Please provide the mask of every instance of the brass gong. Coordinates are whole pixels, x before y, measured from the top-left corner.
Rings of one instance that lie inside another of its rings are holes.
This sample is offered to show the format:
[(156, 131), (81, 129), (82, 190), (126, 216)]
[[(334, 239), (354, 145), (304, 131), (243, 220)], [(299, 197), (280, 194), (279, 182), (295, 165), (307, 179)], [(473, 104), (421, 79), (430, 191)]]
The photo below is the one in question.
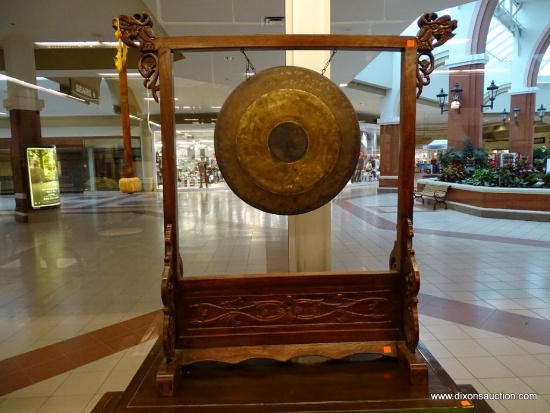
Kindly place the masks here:
[(360, 134), (358, 121), (353, 107), (344, 93), (331, 81), (317, 72), (300, 67), (284, 66), (264, 70), (242, 83), (230, 94), (220, 111), (215, 128), (215, 152), (219, 168), (228, 186), (245, 202), (263, 211), (281, 215), (293, 215), (312, 211), (333, 199), (344, 187), (354, 172), (360, 148)]

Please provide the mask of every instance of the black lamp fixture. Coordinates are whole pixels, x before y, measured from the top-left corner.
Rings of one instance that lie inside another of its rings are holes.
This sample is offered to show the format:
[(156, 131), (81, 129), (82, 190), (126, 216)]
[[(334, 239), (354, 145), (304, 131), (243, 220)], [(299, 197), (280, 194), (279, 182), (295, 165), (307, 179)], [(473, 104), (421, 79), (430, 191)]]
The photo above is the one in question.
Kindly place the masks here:
[(488, 96), (490, 104), (481, 106), (482, 113), (484, 108), (488, 108), (493, 109), (493, 103), (496, 97), (497, 90), (499, 89), (499, 85), (498, 87), (494, 82), (494, 80), (492, 80), (490, 85), (486, 89), (488, 93)]
[(543, 104), (542, 103), (538, 109), (537, 108), (537, 113), (540, 121), (542, 122), (544, 116), (547, 109), (545, 108)]
[[(520, 109), (518, 105), (516, 105), (512, 111), (513, 113), (513, 117), (516, 125), (518, 125), (519, 121), (519, 117)], [(508, 118), (509, 112), (504, 109), (503, 110), (501, 113), (501, 117), (503, 124), (506, 124), (506, 122)]]
[[(460, 113), (460, 101), (462, 90), (457, 82), (451, 90), (451, 103), (450, 108), (456, 110), (457, 113)], [(441, 88), (441, 92), (436, 95), (441, 110), (441, 114), (448, 112), (449, 109), (444, 109), (445, 106), (447, 106), (447, 100), (448, 94), (445, 93), (443, 88)]]
[(506, 124), (507, 118), (509, 114), (508, 110), (507, 112), (505, 107), (501, 113), (501, 119), (504, 125)]

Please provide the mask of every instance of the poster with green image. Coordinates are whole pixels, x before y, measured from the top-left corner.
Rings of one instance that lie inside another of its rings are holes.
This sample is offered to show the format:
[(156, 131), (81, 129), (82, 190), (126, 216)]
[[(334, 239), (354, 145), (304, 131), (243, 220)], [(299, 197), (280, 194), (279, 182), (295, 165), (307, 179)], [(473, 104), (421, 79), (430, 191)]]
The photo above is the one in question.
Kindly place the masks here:
[(41, 147), (28, 147), (26, 151), (30, 191), (30, 199), (31, 207), (35, 209), (60, 205), (60, 194), (58, 166), (56, 150), (55, 146), (45, 146)]

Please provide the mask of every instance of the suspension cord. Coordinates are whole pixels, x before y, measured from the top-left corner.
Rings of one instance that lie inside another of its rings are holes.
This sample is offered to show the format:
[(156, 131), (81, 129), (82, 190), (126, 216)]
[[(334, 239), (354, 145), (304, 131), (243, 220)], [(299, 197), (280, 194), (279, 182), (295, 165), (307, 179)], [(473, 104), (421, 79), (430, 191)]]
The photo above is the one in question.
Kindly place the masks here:
[(246, 66), (245, 70), (246, 80), (249, 80), (253, 73), (254, 75), (256, 74), (256, 70), (253, 65), (252, 63), (246, 54), (244, 49), (245, 48), (241, 49), (241, 52), (244, 56), (246, 60)]
[(337, 49), (335, 48), (334, 48), (331, 55), (329, 59), (322, 70), (321, 75), (324, 75), (336, 53), (337, 53)]

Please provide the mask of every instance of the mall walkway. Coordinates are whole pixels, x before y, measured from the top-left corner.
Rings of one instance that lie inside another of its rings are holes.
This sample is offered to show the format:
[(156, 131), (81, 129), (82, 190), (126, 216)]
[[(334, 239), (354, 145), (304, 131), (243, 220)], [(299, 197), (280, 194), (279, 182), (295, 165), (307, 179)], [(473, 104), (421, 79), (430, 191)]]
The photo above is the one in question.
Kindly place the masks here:
[[(63, 195), (60, 221), (26, 225), (13, 222), (14, 196), (0, 196), (0, 412), (90, 412), (104, 392), (124, 390), (158, 335), (161, 303), (160, 288), (163, 255), (162, 232), (162, 195), (158, 193), (98, 193)], [(420, 306), (421, 340), (457, 382), (473, 384), (479, 392), (536, 394), (536, 400), (490, 401), (496, 412), (550, 412), (550, 223), (486, 219), (416, 203), (414, 246), (421, 273)], [(267, 214), (247, 206), (226, 188), (179, 192), (181, 251), (186, 275), (286, 271), (287, 217)], [(376, 183), (348, 186), (333, 202), (333, 270), (385, 270), (395, 237), (396, 194), (376, 194)]]

